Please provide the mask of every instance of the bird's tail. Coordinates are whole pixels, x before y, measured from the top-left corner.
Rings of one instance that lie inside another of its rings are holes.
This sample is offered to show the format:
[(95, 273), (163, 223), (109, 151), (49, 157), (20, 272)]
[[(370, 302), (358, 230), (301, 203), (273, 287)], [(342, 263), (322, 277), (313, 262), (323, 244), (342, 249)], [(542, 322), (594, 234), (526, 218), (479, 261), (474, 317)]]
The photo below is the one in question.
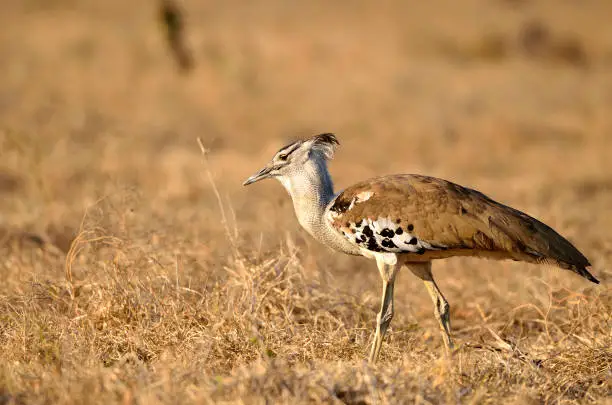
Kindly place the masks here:
[(529, 257), (535, 262), (546, 262), (554, 264), (564, 269), (570, 270), (594, 283), (599, 284), (598, 280), (586, 269), (591, 266), (588, 259), (570, 242), (547, 225), (524, 213), (509, 207), (505, 207), (511, 211), (506, 215), (499, 217), (489, 217), (490, 226), (502, 232), (513, 241), (513, 249)]

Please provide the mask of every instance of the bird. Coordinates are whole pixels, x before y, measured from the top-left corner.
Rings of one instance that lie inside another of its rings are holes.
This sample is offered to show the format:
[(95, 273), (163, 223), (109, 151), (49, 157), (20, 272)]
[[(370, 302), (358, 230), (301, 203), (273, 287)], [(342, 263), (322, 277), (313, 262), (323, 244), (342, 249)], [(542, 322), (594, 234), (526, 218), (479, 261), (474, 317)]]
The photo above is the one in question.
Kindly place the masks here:
[(454, 346), (451, 336), (450, 306), (434, 279), (432, 272), (432, 261), (457, 256), (472, 256), (500, 260), (506, 259), (534, 263), (548, 263), (573, 272), (596, 284), (600, 282), (586, 269), (591, 265), (588, 259), (570, 242), (550, 227), (523, 212), (498, 202), (478, 191), (439, 178), (416, 174), (398, 174), (375, 177), (355, 184), (335, 194), (327, 163), (332, 158), (339, 143), (337, 137), (331, 133), (322, 133), (306, 139), (301, 139), (281, 148), (263, 168), (243, 182), (245, 186), (269, 178), (277, 179), (290, 195), (298, 222), (313, 238), (335, 250), (351, 255), (363, 256), (376, 262), (382, 281), (381, 303), (368, 361), (373, 364), (378, 360), (384, 338), (394, 314), (394, 282), (400, 268), (406, 268), (423, 281), (434, 305), (434, 315), (438, 322), (447, 353), (452, 353)]

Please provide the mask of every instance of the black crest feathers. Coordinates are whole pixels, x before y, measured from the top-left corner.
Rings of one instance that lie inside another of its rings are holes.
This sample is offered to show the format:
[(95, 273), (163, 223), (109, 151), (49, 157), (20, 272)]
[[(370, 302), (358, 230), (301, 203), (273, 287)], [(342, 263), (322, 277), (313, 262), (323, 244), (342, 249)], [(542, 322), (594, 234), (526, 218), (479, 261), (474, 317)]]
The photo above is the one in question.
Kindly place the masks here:
[(320, 152), (328, 159), (332, 159), (335, 149), (339, 144), (339, 142), (334, 134), (330, 133), (322, 133), (311, 138), (312, 148)]

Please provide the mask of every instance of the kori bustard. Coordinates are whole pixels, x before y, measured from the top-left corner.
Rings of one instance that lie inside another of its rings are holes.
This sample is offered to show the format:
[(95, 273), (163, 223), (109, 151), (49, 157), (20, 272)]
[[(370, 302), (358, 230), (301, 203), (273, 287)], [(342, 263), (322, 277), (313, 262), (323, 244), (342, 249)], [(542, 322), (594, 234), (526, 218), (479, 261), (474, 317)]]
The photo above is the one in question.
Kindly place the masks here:
[(291, 196), (299, 223), (312, 237), (332, 248), (351, 255), (360, 255), (375, 260), (383, 282), (381, 305), (369, 358), (370, 363), (378, 359), (383, 339), (394, 314), (393, 305), (394, 281), (400, 267), (406, 267), (424, 282), (434, 304), (434, 313), (439, 323), (447, 351), (453, 348), (450, 325), (449, 305), (434, 280), (431, 269), (431, 260), (459, 256), (475, 256), (497, 259), (508, 259), (537, 263), (547, 262), (572, 271), (595, 283), (600, 283), (586, 268), (591, 265), (586, 257), (569, 242), (548, 226), (522, 212), (497, 202), (479, 192), (438, 178), (406, 174), (384, 176), (362, 181), (335, 195), (326, 161), (332, 158), (338, 142), (334, 134), (326, 133), (292, 143), (280, 149), (265, 167), (245, 181), (244, 186), (269, 177), (277, 178)]

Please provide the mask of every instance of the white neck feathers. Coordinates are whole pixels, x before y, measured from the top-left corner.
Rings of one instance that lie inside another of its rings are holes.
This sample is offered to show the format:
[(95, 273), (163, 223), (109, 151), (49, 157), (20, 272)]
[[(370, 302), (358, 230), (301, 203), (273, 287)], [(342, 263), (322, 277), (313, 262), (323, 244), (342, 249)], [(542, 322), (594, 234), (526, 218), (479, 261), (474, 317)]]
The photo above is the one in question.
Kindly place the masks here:
[(315, 233), (320, 230), (319, 228), (322, 224), (324, 212), (327, 205), (334, 197), (333, 186), (327, 167), (325, 159), (317, 154), (314, 154), (304, 165), (284, 176), (278, 178), (292, 198), (295, 211), (301, 225), (310, 233), (316, 237)]
[(325, 218), (326, 208), (335, 197), (332, 181), (328, 171), (325, 157), (316, 153), (305, 164), (286, 175), (277, 177), (291, 196), (298, 221), (303, 228), (315, 239), (331, 248), (350, 254), (359, 254), (359, 250), (352, 245), (327, 222)]

